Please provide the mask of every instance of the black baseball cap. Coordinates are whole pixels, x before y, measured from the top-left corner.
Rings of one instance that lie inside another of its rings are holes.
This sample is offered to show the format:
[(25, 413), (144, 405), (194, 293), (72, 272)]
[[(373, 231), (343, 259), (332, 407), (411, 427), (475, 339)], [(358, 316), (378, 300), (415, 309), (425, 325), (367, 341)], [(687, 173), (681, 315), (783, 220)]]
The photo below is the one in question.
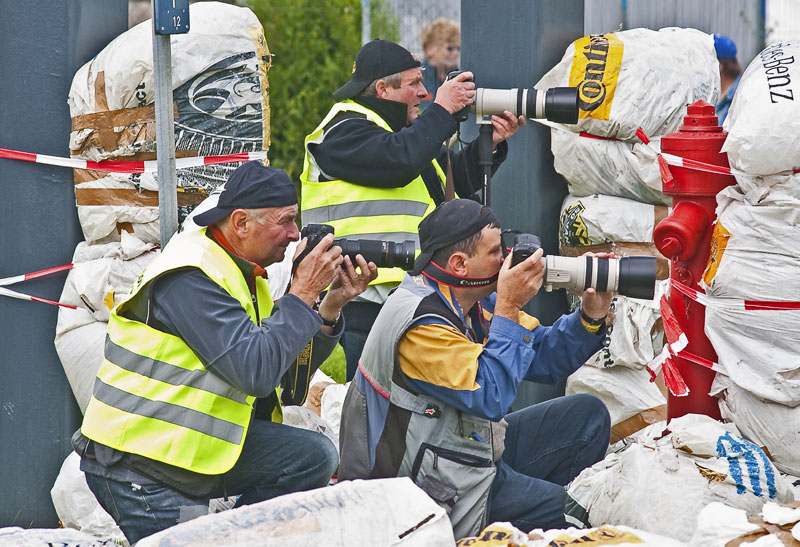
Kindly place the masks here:
[(353, 74), (351, 80), (334, 92), (334, 96), (341, 99), (348, 99), (356, 96), (360, 93), (374, 80), (412, 68), (420, 67), (420, 62), (414, 58), (410, 52), (401, 46), (392, 42), (380, 39), (375, 39), (362, 46), (356, 58), (353, 68)]
[(215, 207), (194, 217), (193, 221), (200, 226), (209, 226), (221, 220), (236, 209), (254, 209), (285, 206), (297, 204), (298, 200), (295, 186), (284, 170), (264, 165), (258, 161), (250, 161), (237, 168), (228, 179)]
[(484, 227), (499, 221), (492, 209), (475, 201), (467, 199), (455, 199), (441, 204), (425, 218), (421, 221), (418, 228), (421, 251), (415, 261), (411, 275), (419, 275), (437, 251), (471, 236), (481, 231)]

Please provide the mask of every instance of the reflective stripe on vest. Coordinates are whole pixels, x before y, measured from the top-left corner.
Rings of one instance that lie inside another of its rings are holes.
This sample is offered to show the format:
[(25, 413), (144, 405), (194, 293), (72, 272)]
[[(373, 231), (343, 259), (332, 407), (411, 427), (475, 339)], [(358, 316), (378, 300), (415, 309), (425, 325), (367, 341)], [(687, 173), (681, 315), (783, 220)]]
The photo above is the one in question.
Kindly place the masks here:
[[(346, 100), (335, 104), (320, 124), (305, 140), (304, 170), (301, 176), (302, 189), (301, 216), (303, 225), (311, 223), (321, 223), (333, 225), (336, 236), (351, 239), (378, 239), (401, 243), (412, 240), (419, 254), (418, 223), (436, 207), (420, 174), (403, 188), (374, 188), (339, 180), (327, 181), (308, 150), (309, 144), (318, 144), (323, 141), (325, 128), (338, 113), (350, 111), (359, 113), (386, 131), (392, 131), (389, 125), (373, 111), (351, 100)], [(371, 283), (398, 283), (406, 273), (399, 268), (380, 268), (378, 278)], [(443, 186), (445, 182), (445, 174), (434, 158), (432, 164)]]
[(208, 371), (188, 346), (179, 338), (122, 316), (133, 297), (149, 298), (153, 280), (178, 268), (197, 267), (239, 302), (254, 322), (260, 317), (268, 317), (273, 306), (266, 279), (256, 278), (257, 312), (254, 308), (249, 288), (239, 268), (227, 253), (201, 230), (176, 235), (162, 253), (140, 277), (129, 298), (114, 309), (109, 319), (104, 361), (98, 373), (93, 394), (85, 413), (81, 432), (87, 437), (107, 446), (203, 474), (220, 474), (229, 470), (238, 459), (250, 421), (254, 397), (247, 395)]

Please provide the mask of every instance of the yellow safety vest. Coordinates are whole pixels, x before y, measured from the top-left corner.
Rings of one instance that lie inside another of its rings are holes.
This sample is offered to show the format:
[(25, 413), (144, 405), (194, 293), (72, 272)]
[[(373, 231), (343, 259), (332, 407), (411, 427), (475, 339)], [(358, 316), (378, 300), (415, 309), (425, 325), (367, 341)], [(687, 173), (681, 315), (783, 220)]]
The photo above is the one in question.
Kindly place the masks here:
[[(324, 139), (324, 129), (333, 118), (341, 112), (350, 111), (361, 113), (374, 123), (387, 131), (392, 132), (391, 127), (373, 111), (351, 100), (347, 100), (335, 104), (320, 124), (305, 140), (304, 170), (301, 176), (301, 217), (303, 225), (311, 223), (321, 223), (333, 225), (336, 236), (350, 239), (376, 239), (401, 243), (407, 240), (413, 240), (418, 254), (419, 250), (418, 223), (434, 209), (435, 205), (420, 175), (402, 188), (376, 188), (360, 185), (342, 180), (320, 180), (321, 172), (308, 150), (309, 144), (319, 144)], [(372, 283), (399, 283), (405, 274), (401, 268), (380, 268), (378, 277)], [(432, 163), (444, 188), (445, 175), (437, 161), (433, 158)]]
[(133, 297), (149, 298), (153, 280), (167, 272), (186, 267), (197, 267), (239, 302), (254, 322), (269, 316), (273, 303), (266, 279), (256, 277), (256, 299), (259, 307), (256, 313), (248, 285), (240, 269), (224, 249), (207, 237), (204, 229), (176, 235), (136, 282), (130, 296), (112, 311), (109, 321), (103, 362), (97, 376), (93, 394), (87, 407), (81, 431), (87, 437), (104, 445), (199, 473), (213, 475), (227, 472), (237, 461), (247, 433), (255, 397), (245, 394), (208, 371), (187, 344), (179, 338), (122, 316)]

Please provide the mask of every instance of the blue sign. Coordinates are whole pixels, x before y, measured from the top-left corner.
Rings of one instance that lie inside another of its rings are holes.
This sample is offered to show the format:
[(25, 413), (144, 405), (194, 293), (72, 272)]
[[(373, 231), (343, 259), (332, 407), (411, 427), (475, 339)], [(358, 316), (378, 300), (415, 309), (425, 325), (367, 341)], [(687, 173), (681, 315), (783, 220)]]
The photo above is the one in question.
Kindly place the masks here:
[(163, 35), (189, 33), (189, 0), (153, 0), (153, 6), (154, 28), (155, 33)]

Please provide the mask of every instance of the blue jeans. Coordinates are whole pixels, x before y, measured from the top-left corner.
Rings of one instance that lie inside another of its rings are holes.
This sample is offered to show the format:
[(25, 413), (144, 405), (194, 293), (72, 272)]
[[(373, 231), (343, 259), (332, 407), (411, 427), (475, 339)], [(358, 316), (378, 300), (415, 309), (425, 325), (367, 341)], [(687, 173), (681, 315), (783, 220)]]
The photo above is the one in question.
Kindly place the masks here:
[(564, 517), (565, 486), (584, 469), (603, 459), (609, 442), (610, 420), (607, 409), (599, 399), (589, 395), (580, 394), (553, 399), (506, 415), (509, 426), (507, 430), (503, 457), (497, 464), (497, 474), (491, 487), (489, 522), (507, 521), (526, 533), (535, 528), (551, 529), (568, 527)]
[[(252, 420), (240, 457), (232, 469), (223, 475), (223, 486), (210, 497), (234, 496), (240, 495), (236, 503), (237, 507), (262, 501), (286, 494), (318, 488), (327, 485), (338, 465), (337, 449), (323, 434), (261, 420)], [(113, 518), (131, 544), (145, 537), (179, 523), (208, 513), (209, 499), (190, 498), (168, 487), (158, 484), (139, 485), (117, 481), (86, 473), (87, 483), (101, 505)]]
[(345, 320), (344, 331), (340, 341), (344, 350), (346, 362), (346, 381), (351, 381), (355, 375), (364, 345), (370, 330), (376, 319), (381, 308), (380, 304), (368, 302), (350, 302), (341, 310)]

